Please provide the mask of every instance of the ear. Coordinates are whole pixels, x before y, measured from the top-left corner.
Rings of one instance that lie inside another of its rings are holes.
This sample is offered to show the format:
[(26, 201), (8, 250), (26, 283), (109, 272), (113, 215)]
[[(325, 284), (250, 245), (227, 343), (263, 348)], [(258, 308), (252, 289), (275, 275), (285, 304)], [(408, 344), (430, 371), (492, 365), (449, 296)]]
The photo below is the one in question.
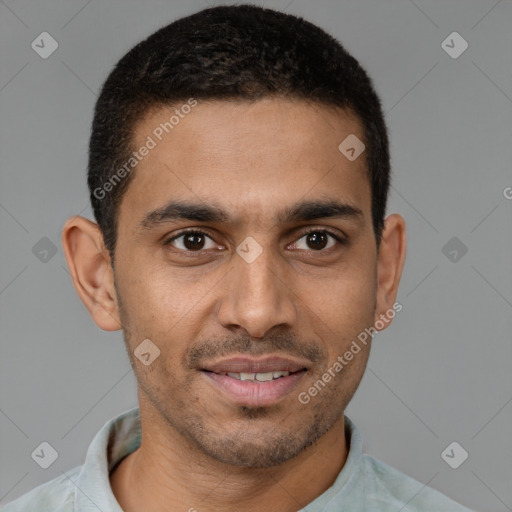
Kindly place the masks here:
[(102, 330), (113, 331), (121, 329), (121, 325), (118, 307), (116, 291), (114, 285), (114, 276), (110, 261), (110, 255), (104, 244), (103, 236), (97, 224), (83, 217), (77, 216), (71, 218), (65, 223), (62, 233), (62, 245), (75, 288), (94, 321)]
[[(404, 219), (399, 214), (392, 214), (385, 219), (385, 225), (379, 249), (377, 264), (377, 283), (376, 306), (374, 324), (384, 314), (391, 309), (395, 302), (405, 260), (406, 252), (406, 228)], [(385, 328), (392, 322), (388, 321), (385, 325)]]

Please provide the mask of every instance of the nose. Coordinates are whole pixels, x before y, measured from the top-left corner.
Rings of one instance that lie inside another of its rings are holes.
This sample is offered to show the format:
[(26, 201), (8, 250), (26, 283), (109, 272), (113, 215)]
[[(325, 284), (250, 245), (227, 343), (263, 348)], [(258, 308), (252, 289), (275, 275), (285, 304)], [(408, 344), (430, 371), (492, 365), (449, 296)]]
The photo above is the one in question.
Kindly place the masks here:
[(296, 319), (296, 308), (293, 299), (292, 285), (284, 262), (269, 249), (265, 249), (255, 260), (249, 263), (237, 253), (233, 258), (233, 267), (226, 277), (229, 283), (224, 294), (220, 299), (220, 305), (218, 309), (218, 321), (224, 328), (243, 327), (253, 338), (263, 338), (267, 332), (277, 326), (293, 326)]

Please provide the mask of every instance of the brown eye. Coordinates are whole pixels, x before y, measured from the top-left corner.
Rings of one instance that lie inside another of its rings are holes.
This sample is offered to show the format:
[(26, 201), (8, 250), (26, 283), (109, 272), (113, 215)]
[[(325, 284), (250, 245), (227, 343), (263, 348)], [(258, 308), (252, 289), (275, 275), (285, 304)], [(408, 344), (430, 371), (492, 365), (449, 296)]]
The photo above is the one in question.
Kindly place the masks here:
[(186, 249), (191, 250), (199, 250), (203, 249), (205, 243), (205, 239), (203, 235), (191, 233), (184, 235), (183, 240), (183, 244)]
[(296, 248), (306, 250), (321, 251), (325, 249), (329, 249), (337, 244), (335, 243), (343, 244), (345, 243), (344, 239), (337, 235), (327, 230), (315, 229), (306, 233), (294, 244)]
[(326, 234), (321, 232), (314, 232), (307, 235), (306, 238), (307, 242), (312, 249), (319, 250), (324, 249), (328, 242), (328, 238)]
[[(208, 234), (201, 231), (187, 231), (177, 235), (168, 240), (164, 245), (171, 245), (180, 250), (188, 252), (196, 252), (218, 247)], [(209, 241), (210, 243), (210, 247), (206, 246)]]

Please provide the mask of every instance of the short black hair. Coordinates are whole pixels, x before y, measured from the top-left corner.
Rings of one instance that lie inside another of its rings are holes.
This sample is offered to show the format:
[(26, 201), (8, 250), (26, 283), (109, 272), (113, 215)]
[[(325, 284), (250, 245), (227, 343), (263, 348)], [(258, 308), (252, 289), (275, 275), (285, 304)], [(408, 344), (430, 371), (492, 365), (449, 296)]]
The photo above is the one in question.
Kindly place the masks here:
[[(113, 264), (116, 244), (118, 211), (121, 200), (133, 176), (127, 172), (126, 163), (133, 155), (133, 137), (135, 124), (153, 108), (193, 100), (253, 101), (267, 97), (278, 97), (307, 100), (352, 111), (362, 123), (364, 132), (365, 155), (372, 196), (372, 221), (378, 249), (383, 229), (390, 176), (389, 143), (380, 101), (366, 72), (336, 39), (318, 27), (302, 18), (270, 9), (247, 4), (208, 8), (178, 20), (160, 29), (138, 44), (119, 60), (106, 80), (96, 103), (89, 147), (88, 182), (92, 207)], [(124, 164), (125, 172), (120, 172)]]

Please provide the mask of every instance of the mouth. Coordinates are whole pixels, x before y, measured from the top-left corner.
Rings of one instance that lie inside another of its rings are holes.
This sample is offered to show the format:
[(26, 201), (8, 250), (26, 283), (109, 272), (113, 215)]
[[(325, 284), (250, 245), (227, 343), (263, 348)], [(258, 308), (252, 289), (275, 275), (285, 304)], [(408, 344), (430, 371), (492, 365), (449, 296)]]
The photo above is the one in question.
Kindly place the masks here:
[(243, 381), (262, 382), (266, 382), (278, 379), (292, 375), (301, 371), (305, 371), (305, 369), (302, 369), (295, 372), (283, 371), (275, 371), (254, 373), (250, 372), (242, 372), (238, 373), (234, 372), (211, 372), (208, 370), (203, 370), (218, 375), (226, 375), (232, 378)]
[(217, 391), (234, 404), (257, 407), (266, 406), (273, 404), (286, 397), (296, 387), (309, 369), (304, 362), (278, 357), (268, 357), (264, 359), (255, 359), (238, 357), (217, 362), (200, 370)]

